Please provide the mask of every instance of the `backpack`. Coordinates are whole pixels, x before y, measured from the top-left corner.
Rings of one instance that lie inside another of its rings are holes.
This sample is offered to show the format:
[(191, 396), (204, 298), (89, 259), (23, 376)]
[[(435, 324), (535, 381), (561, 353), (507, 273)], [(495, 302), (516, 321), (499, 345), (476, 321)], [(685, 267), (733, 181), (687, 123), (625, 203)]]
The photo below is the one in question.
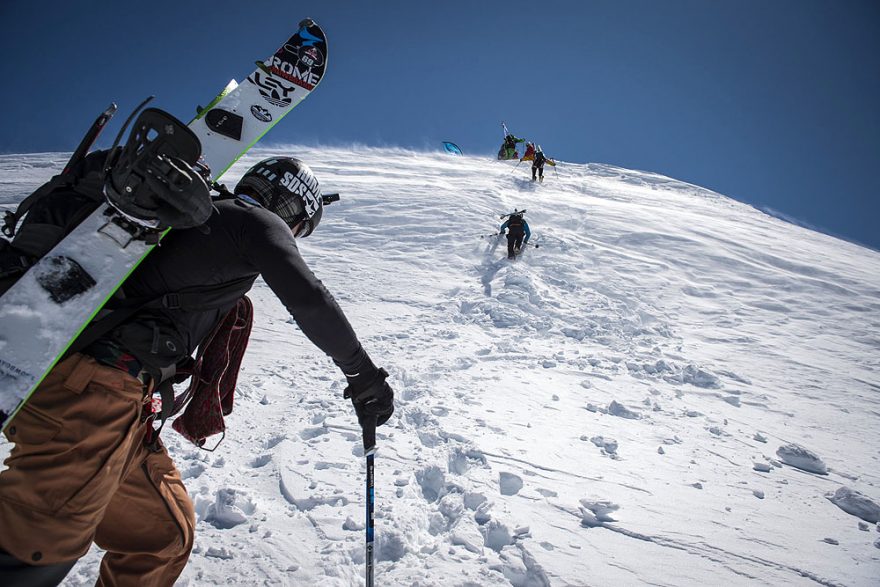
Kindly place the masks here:
[(508, 228), (509, 234), (518, 235), (524, 233), (524, 218), (520, 215), (511, 215), (508, 219)]
[(69, 164), (64, 172), (54, 177), (23, 200), (14, 212), (6, 211), (3, 221), (2, 231), (6, 238), (0, 237), (0, 296), (4, 293), (32, 266), (95, 210), (103, 201), (104, 165), (108, 151), (97, 151)]

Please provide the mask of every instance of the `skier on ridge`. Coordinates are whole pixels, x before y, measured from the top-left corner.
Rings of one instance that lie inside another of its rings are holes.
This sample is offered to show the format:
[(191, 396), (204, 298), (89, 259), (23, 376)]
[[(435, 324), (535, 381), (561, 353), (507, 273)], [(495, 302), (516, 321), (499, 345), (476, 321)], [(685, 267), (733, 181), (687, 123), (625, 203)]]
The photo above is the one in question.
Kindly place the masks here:
[[(304, 334), (340, 368), (349, 383), (345, 391), (364, 430), (384, 424), (393, 413), (393, 391), (386, 381), (388, 373), (374, 365), (335, 299), (309, 269), (295, 242), (315, 230), (324, 212), (320, 185), (307, 165), (296, 159), (279, 157), (260, 161), (243, 176), (234, 191), (217, 200), (204, 227), (173, 230), (122, 286), (127, 298), (170, 297), (217, 283), (231, 300), (223, 306), (171, 304), (140, 309), (87, 347), (59, 361), (6, 431), (13, 448), (0, 478), (0, 584), (7, 586), (57, 585), (94, 542), (106, 551), (100, 569), (100, 585), (172, 585), (187, 563), (194, 541), (195, 511), (179, 473), (151, 424), (167, 415), (154, 405), (156, 389), (174, 392), (165, 376), (191, 361), (190, 355), (212, 335), (228, 316), (243, 320), (249, 333), (250, 302), (243, 297), (260, 275), (291, 313)], [(242, 344), (221, 349), (234, 355), (202, 375), (212, 380), (213, 389), (196, 388), (188, 410), (174, 422), (174, 428), (196, 442), (215, 432), (220, 406), (211, 403), (210, 391), (221, 390), (221, 402), (232, 401), (228, 380), (215, 380), (229, 367), (233, 389), (243, 348)], [(208, 352), (203, 357), (205, 364), (219, 359)]]

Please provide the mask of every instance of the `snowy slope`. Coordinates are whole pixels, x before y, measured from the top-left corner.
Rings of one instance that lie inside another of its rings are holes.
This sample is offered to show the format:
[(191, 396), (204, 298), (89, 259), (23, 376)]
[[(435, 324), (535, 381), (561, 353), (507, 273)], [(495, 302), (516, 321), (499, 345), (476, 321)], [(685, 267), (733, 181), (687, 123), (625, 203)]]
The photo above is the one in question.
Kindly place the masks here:
[[(378, 561), (376, 576), (379, 585), (877, 585), (880, 574), (880, 536), (871, 502), (858, 511), (858, 493), (834, 503), (827, 498), (844, 486), (880, 503), (880, 254), (779, 220), (712, 192), (662, 176), (601, 165), (561, 164), (540, 186), (527, 181), (528, 169), (483, 158), (384, 150), (279, 147), (254, 151), (226, 176), (230, 185), (254, 161), (273, 154), (295, 154), (310, 163), (327, 191), (341, 191), (315, 235), (301, 242), (302, 253), (344, 307), (370, 354), (390, 371), (399, 406), (391, 424), (381, 428), (376, 480)], [(166, 438), (195, 501), (199, 518), (196, 549), (179, 585), (363, 585), (363, 457), (352, 409), (342, 398), (342, 377), (305, 339), (261, 281), (252, 293), (258, 313), (229, 431), (217, 453), (200, 452), (168, 429)], [(0, 156), (0, 203), (12, 202), (64, 164), (62, 154)], [(505, 259), (505, 243), (489, 235), (512, 208), (525, 208), (537, 247), (512, 263)], [(64, 582), (69, 586), (93, 583), (101, 554), (94, 548)]]

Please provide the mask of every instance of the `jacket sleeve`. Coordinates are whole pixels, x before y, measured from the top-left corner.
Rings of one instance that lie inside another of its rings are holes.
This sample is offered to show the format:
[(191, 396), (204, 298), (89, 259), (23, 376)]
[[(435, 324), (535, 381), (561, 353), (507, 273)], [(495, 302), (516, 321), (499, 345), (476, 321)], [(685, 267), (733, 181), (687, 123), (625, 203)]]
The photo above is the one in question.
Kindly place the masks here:
[(314, 274), (302, 258), (290, 229), (277, 216), (271, 215), (272, 220), (266, 221), (266, 215), (260, 214), (262, 222), (250, 225), (245, 240), (250, 260), (259, 271), (264, 280), (287, 309), (301, 330), (310, 341), (332, 358), (337, 365), (346, 373), (356, 372), (369, 358), (363, 349), (354, 331), (339, 305), (323, 284)]
[(524, 231), (525, 233), (525, 237), (523, 243), (528, 243), (531, 234), (530, 229), (528, 224), (524, 219), (523, 224)]
[(499, 230), (499, 234), (503, 234), (505, 230), (506, 229), (507, 229), (509, 224), (509, 220), (506, 220), (501, 226)]

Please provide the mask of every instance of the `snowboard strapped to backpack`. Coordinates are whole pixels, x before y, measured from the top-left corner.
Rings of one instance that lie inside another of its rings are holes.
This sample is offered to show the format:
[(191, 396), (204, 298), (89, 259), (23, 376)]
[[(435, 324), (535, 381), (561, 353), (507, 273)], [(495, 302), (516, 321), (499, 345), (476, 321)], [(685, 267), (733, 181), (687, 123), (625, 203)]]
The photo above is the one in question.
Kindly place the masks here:
[[(187, 160), (196, 161), (200, 151), (198, 142), (189, 130), (177, 135), (186, 137), (186, 158), (178, 158), (167, 145), (158, 144), (154, 132), (150, 140), (144, 140), (152, 125), (164, 125), (165, 131), (173, 127), (168, 114), (149, 108), (139, 117), (126, 147), (85, 154), (96, 135), (91, 129), (62, 172), (41, 186), (21, 202), (16, 210), (6, 212), (0, 229), (6, 238), (0, 237), (0, 296), (101, 205), (110, 200), (114, 207), (133, 220), (128, 229), (140, 237), (158, 230), (171, 218), (180, 224), (199, 225), (209, 218), (212, 208), (209, 192), (197, 185), (198, 190), (195, 215), (187, 205), (158, 210), (150, 188), (170, 177), (168, 193), (181, 196), (180, 184), (186, 190), (194, 175)], [(250, 278), (229, 283), (194, 287), (149, 298), (114, 297), (99, 315), (85, 328), (66, 352), (67, 356), (84, 350), (141, 310), (154, 309), (201, 311), (241, 306), (241, 289)], [(163, 398), (163, 410), (155, 417), (163, 423), (176, 407), (171, 383), (195, 374), (194, 389), (206, 384), (198, 370), (186, 369), (179, 374), (174, 366), (166, 370), (146, 370)], [(92, 280), (88, 273), (65, 268), (66, 279), (53, 285), (59, 289), (51, 294), (60, 301), (77, 293), (81, 285), (73, 282)], [(193, 433), (196, 439), (216, 433), (216, 421), (214, 427)], [(246, 333), (243, 340), (236, 339), (239, 362), (247, 343)], [(143, 153), (145, 146), (153, 150), (150, 160), (135, 156)], [(168, 174), (154, 172), (154, 162), (161, 168), (172, 169)], [(224, 325), (222, 319), (211, 335), (213, 340)], [(125, 194), (133, 194), (131, 206), (125, 199)], [(206, 350), (199, 348), (199, 365)]]
[[(185, 228), (203, 225), (214, 209), (205, 179), (195, 169), (202, 150), (199, 140), (189, 128), (167, 113), (151, 108), (141, 111), (124, 146), (86, 154), (98, 133), (115, 108), (96, 120), (63, 171), (24, 199), (14, 212), (6, 211), (2, 231), (7, 238), (0, 238), (0, 296), (102, 204), (109, 202), (118, 213), (107, 222), (121, 237), (120, 247), (129, 239), (155, 237), (168, 226)], [(83, 350), (140, 310), (151, 309), (178, 309), (202, 311), (232, 307), (241, 294), (243, 283), (237, 281), (233, 283), (195, 287), (150, 298), (125, 298), (123, 294), (111, 299), (104, 311), (83, 330), (67, 351), (67, 355)], [(73, 259), (59, 257), (51, 259), (55, 274), (35, 278), (57, 303), (63, 303), (94, 285), (94, 279)], [(173, 371), (150, 373), (157, 384), (173, 375)], [(129, 117), (116, 139), (117, 144), (134, 117), (147, 100)], [(148, 347), (156, 341), (145, 341)]]
[[(103, 203), (108, 202), (130, 222), (117, 219), (118, 228), (135, 238), (148, 238), (151, 231), (156, 233), (170, 226), (185, 228), (202, 225), (211, 214), (212, 204), (205, 178), (191, 168), (197, 165), (201, 152), (200, 141), (188, 127), (169, 114), (154, 108), (143, 110), (133, 124), (131, 133), (124, 147), (116, 147), (132, 119), (150, 99), (146, 99), (132, 114), (121, 129), (110, 151), (98, 151), (86, 154), (100, 131), (115, 111), (115, 105), (105, 111), (90, 128), (62, 172), (24, 199), (15, 211), (5, 213), (2, 232), (6, 239), (0, 239), (0, 296), (4, 293), (31, 267), (52, 249)], [(67, 276), (63, 283), (46, 284), (54, 300), (60, 302), (79, 293), (78, 288), (88, 288), (91, 277), (81, 268), (65, 267)]]

